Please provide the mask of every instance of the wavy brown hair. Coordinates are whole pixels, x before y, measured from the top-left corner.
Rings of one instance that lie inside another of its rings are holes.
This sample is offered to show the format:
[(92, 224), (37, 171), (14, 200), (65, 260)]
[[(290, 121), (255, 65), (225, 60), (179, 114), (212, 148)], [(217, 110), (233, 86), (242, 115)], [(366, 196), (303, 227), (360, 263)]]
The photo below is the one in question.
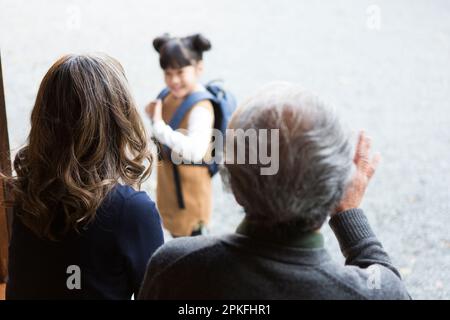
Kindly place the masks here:
[(16, 208), (16, 214), (27, 227), (40, 237), (56, 240), (73, 230), (92, 222), (100, 205), (116, 184), (121, 183), (138, 187), (149, 175), (152, 162), (144, 127), (129, 89), (127, 80), (122, 67), (116, 60), (106, 55), (66, 55), (61, 58), (49, 69), (40, 86), (31, 116), (31, 129), (27, 145), (18, 152), (13, 163), (16, 176), (5, 178), (12, 190), (13, 204)]

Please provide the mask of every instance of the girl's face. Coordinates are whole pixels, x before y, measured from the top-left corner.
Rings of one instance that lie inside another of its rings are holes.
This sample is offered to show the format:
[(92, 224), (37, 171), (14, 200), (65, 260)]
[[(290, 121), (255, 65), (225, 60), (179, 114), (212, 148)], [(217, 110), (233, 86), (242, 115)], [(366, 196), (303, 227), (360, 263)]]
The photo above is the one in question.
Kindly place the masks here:
[(198, 83), (200, 75), (201, 75), (203, 68), (201, 61), (193, 65), (188, 66), (178, 69), (168, 68), (164, 70), (164, 76), (165, 82), (168, 87), (173, 95), (177, 98), (184, 98), (192, 92), (194, 91)]

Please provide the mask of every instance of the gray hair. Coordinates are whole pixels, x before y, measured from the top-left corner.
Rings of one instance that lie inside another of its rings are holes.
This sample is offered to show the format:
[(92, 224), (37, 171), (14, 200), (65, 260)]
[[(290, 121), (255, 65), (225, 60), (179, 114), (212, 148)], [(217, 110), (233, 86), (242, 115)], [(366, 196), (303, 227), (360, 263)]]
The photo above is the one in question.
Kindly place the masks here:
[[(221, 172), (223, 180), (232, 190), (238, 202), (243, 206), (248, 221), (263, 226), (286, 225), (295, 224), (304, 232), (319, 229), (331, 211), (342, 197), (353, 168), (352, 153), (349, 136), (340, 123), (335, 112), (324, 104), (317, 96), (295, 85), (287, 83), (275, 83), (267, 86), (240, 106), (233, 115), (229, 125), (229, 129), (279, 129), (279, 171), (273, 175), (260, 175), (260, 164), (239, 164), (226, 162)], [(255, 147), (246, 145), (247, 150), (251, 151)]]

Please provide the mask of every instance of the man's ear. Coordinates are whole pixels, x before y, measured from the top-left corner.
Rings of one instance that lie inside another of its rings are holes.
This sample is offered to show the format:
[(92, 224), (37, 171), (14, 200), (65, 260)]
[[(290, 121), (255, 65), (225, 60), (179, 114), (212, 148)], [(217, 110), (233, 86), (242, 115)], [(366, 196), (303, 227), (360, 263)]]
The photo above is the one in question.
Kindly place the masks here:
[(243, 203), (244, 203), (239, 195), (235, 194), (233, 194), (237, 203), (242, 207), (243, 207)]

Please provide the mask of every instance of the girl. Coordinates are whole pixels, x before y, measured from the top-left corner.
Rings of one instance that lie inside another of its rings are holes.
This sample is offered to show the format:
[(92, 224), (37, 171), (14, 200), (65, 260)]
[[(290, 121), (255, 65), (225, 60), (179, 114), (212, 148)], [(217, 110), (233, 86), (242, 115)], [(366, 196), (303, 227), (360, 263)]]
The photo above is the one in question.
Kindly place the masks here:
[(67, 55), (58, 60), (46, 74), (40, 86), (31, 117), (31, 130), (27, 145), (18, 152), (13, 165), (18, 176), (6, 178), (12, 187), (14, 200), (15, 214), (9, 252), (9, 276), (6, 292), (6, 299), (69, 299), (128, 299), (139, 290), (147, 262), (152, 254), (163, 242), (162, 230), (157, 209), (146, 193), (136, 191), (130, 186), (139, 186), (150, 173), (143, 161), (153, 162), (148, 150), (145, 133), (121, 65), (115, 60), (105, 55)]
[[(157, 100), (149, 104), (146, 109), (153, 123), (153, 135), (158, 142), (182, 157), (184, 161), (197, 162), (210, 158), (210, 145), (214, 120), (214, 111), (212, 103), (206, 99), (194, 104), (184, 116), (181, 121), (179, 127), (183, 133), (173, 130), (168, 124), (180, 106), (191, 94), (201, 92), (206, 90), (199, 80), (203, 70), (203, 52), (211, 48), (210, 41), (200, 34), (179, 38), (172, 38), (167, 34), (157, 38), (153, 42), (154, 47), (160, 55), (160, 65), (164, 72), (164, 79), (168, 89), (163, 100)], [(199, 235), (203, 233), (210, 219), (211, 209), (211, 178), (207, 166), (177, 165), (171, 162), (171, 152), (165, 152), (163, 147), (157, 173), (157, 204), (162, 216), (164, 225), (174, 237), (182, 236)]]

